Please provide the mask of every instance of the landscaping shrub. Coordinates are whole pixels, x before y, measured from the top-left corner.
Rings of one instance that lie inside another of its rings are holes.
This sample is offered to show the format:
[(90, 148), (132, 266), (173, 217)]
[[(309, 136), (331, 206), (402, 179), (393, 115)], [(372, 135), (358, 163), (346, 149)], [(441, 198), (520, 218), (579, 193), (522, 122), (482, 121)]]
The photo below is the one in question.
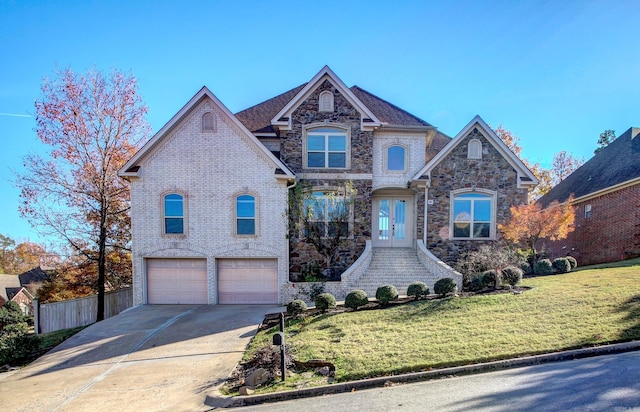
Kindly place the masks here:
[(503, 269), (502, 272), (502, 278), (503, 282), (513, 286), (521, 282), (523, 274), (522, 270), (517, 267), (510, 266)]
[(359, 307), (366, 305), (368, 301), (367, 293), (362, 290), (353, 290), (346, 295), (345, 300), (345, 307), (350, 308), (355, 310)]
[(302, 300), (296, 299), (287, 304), (287, 313), (293, 316), (297, 316), (306, 311), (307, 307), (306, 303)]
[(395, 286), (391, 285), (384, 285), (377, 288), (376, 293), (376, 299), (385, 305), (389, 303), (389, 301), (394, 300), (398, 298), (398, 292)]
[(555, 258), (553, 262), (553, 268), (559, 273), (566, 273), (570, 271), (571, 269), (571, 265), (568, 259), (564, 258)]
[(538, 261), (537, 261), (535, 265), (534, 271), (537, 275), (538, 274), (544, 275), (553, 273), (553, 267), (551, 261), (548, 259), (542, 259)]
[(26, 322), (28, 321), (28, 317), (24, 315), (18, 303), (11, 301), (7, 301), (0, 310), (0, 329), (4, 326), (20, 323)]
[(40, 344), (40, 340), (38, 336), (28, 334), (28, 324), (24, 322), (6, 325), (0, 333), (0, 365), (10, 364), (11, 365), (24, 359), (29, 357), (38, 352)]
[(452, 278), (442, 278), (435, 282), (434, 287), (434, 292), (444, 298), (448, 293), (455, 293), (457, 289), (457, 286), (455, 282)]
[(485, 287), (490, 287), (495, 288), (498, 286), (500, 277), (497, 271), (495, 270), (488, 270), (483, 272), (481, 276), (482, 280), (482, 284), (483, 283)]
[(328, 293), (322, 293), (317, 296), (314, 300), (315, 305), (317, 309), (323, 312), (330, 308), (334, 308), (336, 305), (336, 299), (332, 294)]
[(532, 273), (532, 268), (530, 264), (526, 261), (524, 262), (522, 262), (519, 267), (523, 272), (523, 274), (528, 274)]
[(474, 275), (468, 285), (466, 285), (466, 289), (472, 292), (477, 292), (482, 290), (486, 288), (485, 282), (482, 274), (478, 275)]
[(574, 257), (570, 256), (568, 256), (564, 257), (568, 260), (571, 266), (570, 270), (574, 270), (578, 265), (577, 266), (577, 261)]
[(430, 293), (428, 286), (423, 282), (417, 281), (410, 284), (407, 289), (407, 295), (412, 296), (417, 300), (422, 297), (426, 297)]
[(494, 245), (482, 245), (475, 251), (466, 252), (457, 260), (456, 269), (463, 274), (463, 285), (469, 283), (475, 274), (479, 274), (491, 269), (498, 270), (508, 266), (515, 266), (519, 267), (527, 259), (526, 254), (514, 249), (502, 246), (504, 245), (492, 244)]

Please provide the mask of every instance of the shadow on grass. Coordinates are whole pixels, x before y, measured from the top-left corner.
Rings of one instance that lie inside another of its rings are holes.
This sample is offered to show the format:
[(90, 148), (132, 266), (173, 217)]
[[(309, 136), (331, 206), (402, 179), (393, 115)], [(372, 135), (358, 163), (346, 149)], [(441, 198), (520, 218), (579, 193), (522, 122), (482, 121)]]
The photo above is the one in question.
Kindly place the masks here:
[(620, 334), (620, 338), (624, 340), (635, 339), (640, 338), (640, 294), (636, 294), (626, 301), (625, 301), (621, 307), (615, 311), (619, 313), (627, 313), (623, 320), (635, 322), (632, 326), (624, 330)]

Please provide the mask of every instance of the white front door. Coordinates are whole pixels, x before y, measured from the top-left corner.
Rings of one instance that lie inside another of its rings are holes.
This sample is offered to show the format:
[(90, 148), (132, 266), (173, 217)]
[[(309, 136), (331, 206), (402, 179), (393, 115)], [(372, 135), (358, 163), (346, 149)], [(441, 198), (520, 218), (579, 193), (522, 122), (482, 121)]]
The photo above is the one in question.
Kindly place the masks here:
[(400, 196), (398, 197), (374, 197), (374, 215), (372, 239), (374, 247), (408, 247), (412, 246), (412, 220), (412, 198)]

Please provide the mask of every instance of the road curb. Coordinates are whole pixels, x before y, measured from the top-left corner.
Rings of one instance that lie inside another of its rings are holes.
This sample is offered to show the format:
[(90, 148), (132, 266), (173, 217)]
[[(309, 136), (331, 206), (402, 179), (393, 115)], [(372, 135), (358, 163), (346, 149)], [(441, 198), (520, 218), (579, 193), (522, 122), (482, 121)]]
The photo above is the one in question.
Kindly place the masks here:
[(546, 354), (528, 356), (517, 358), (448, 368), (361, 380), (273, 393), (247, 396), (241, 396), (225, 398), (213, 397), (208, 396), (205, 403), (210, 406), (225, 407), (240, 407), (307, 397), (349, 392), (364, 389), (377, 388), (397, 384), (422, 381), (445, 377), (486, 372), (525, 366), (584, 358), (632, 351), (640, 349), (640, 340), (621, 343), (591, 347)]

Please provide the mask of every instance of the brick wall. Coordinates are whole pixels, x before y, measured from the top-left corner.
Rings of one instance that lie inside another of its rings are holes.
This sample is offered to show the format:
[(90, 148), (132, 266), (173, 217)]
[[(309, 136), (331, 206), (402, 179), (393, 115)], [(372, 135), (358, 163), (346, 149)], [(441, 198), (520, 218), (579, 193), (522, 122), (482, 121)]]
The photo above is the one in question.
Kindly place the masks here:
[[(579, 265), (584, 265), (617, 261), (633, 257), (640, 256), (640, 183), (626, 188), (575, 204), (574, 209), (576, 214), (575, 229), (566, 239), (547, 243), (545, 248), (553, 258), (569, 255), (574, 256), (577, 260)], [(585, 209), (586, 205), (591, 205), (591, 217), (585, 217)]]
[[(144, 258), (153, 257), (207, 258), (209, 304), (217, 304), (217, 279), (215, 259), (219, 257), (266, 257), (278, 259), (278, 284), (286, 283), (288, 275), (288, 263), (286, 231), (286, 215), (287, 197), (286, 182), (276, 180), (274, 176), (275, 166), (208, 98), (197, 104), (141, 162), (140, 177), (131, 181), (134, 306), (144, 303), (143, 285), (145, 281)], [(185, 235), (163, 235), (163, 195), (172, 192), (182, 194), (185, 199)], [(235, 236), (235, 195), (248, 192), (256, 197), (257, 231), (255, 236)], [(215, 131), (202, 132), (201, 119), (204, 112), (213, 112), (215, 119)]]

